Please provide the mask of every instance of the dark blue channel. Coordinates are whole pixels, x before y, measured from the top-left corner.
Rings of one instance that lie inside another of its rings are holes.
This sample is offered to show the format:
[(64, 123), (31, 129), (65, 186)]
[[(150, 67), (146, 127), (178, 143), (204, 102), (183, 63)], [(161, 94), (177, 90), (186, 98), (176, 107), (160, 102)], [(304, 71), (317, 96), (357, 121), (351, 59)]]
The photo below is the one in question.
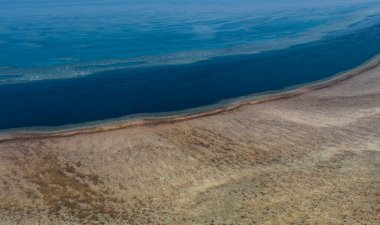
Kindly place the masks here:
[(0, 85), (0, 129), (40, 126), (53, 126), (86, 122), (119, 117), (139, 113), (151, 113), (175, 111), (213, 104), (225, 99), (274, 90), (278, 90), (291, 86), (323, 79), (362, 64), (380, 52), (380, 24), (342, 36), (328, 36), (321, 40), (280, 50), (271, 51), (258, 54), (222, 57), (185, 65), (165, 66), (119, 70), (104, 72), (80, 78), (38, 81), (14, 84)]

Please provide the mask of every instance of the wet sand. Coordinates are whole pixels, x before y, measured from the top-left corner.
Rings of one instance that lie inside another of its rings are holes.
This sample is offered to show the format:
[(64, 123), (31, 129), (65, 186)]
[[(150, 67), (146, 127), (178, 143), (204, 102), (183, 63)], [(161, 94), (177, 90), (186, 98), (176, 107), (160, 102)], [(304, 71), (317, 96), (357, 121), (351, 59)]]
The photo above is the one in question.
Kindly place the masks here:
[(379, 221), (380, 159), (380, 66), (378, 60), (369, 65), (329, 81), (304, 87), (285, 93), (267, 96), (196, 114), (155, 119), (139, 119), (89, 128), (47, 133), (4, 133), (0, 135), (0, 224), (238, 224), (375, 224)]

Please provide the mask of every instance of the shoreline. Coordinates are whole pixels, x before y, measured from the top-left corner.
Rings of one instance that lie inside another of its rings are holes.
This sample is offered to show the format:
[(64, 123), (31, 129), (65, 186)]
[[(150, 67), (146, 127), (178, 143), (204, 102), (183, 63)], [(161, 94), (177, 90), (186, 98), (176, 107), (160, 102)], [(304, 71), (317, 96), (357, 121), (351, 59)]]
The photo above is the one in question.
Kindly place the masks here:
[(186, 116), (137, 120), (94, 128), (52, 133), (16, 134), (0, 141), (0, 209), (0, 221), (6, 224), (59, 224), (64, 222), (72, 225), (90, 223), (125, 224), (147, 224), (152, 223), (180, 225), (205, 224), (260, 224), (266, 222), (274, 224), (330, 224), (340, 220), (350, 224), (362, 223), (377, 225), (375, 205), (380, 184), (377, 180), (380, 168), (376, 167), (380, 158), (380, 62), (373, 61), (366, 66), (336, 76), (329, 81), (307, 86), (285, 93), (237, 102), (224, 108)]
[(316, 90), (327, 88), (371, 70), (380, 65), (380, 55), (377, 55), (372, 58), (361, 65), (334, 75), (325, 79), (303, 84), (292, 86), (281, 90), (264, 93), (258, 93), (231, 99), (227, 99), (215, 104), (196, 108), (183, 110), (174, 112), (154, 113), (157, 116), (144, 114), (128, 116), (112, 119), (75, 124), (69, 125), (46, 127), (47, 131), (42, 127), (19, 128), (0, 130), (0, 143), (16, 140), (23, 140), (47, 138), (66, 137), (82, 134), (87, 134), (124, 129), (131, 127), (153, 126), (165, 124), (171, 124), (211, 116), (230, 112), (252, 105), (294, 97), (300, 95)]

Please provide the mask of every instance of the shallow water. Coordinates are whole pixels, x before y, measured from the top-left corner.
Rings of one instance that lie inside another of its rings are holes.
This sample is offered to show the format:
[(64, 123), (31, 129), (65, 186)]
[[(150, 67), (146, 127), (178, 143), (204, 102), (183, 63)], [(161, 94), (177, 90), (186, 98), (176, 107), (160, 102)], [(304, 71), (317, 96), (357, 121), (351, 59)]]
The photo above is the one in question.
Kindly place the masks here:
[[(144, 8), (140, 5), (134, 6), (131, 14), (119, 12), (114, 8), (103, 11), (102, 21), (98, 21), (88, 6), (82, 18), (74, 9), (84, 7), (69, 5), (70, 11), (48, 14), (34, 10), (14, 15), (2, 14), (1, 28), (0, 41), (0, 129), (40, 126), (56, 126), (116, 118), (135, 114), (170, 112), (211, 105), (224, 100), (269, 91), (279, 90), (292, 86), (324, 79), (362, 64), (380, 52), (380, 26), (376, 6), (369, 4), (357, 4), (324, 8), (307, 6), (289, 8), (285, 5), (276, 12), (264, 6), (258, 10), (237, 8), (227, 12), (225, 7), (211, 7), (200, 10), (189, 10), (189, 5), (176, 11), (165, 8)], [(20, 25), (18, 30), (11, 30), (12, 22)], [(62, 22), (77, 19), (71, 26)], [(32, 19), (27, 20), (23, 15), (29, 15)], [(137, 15), (143, 17), (131, 19)], [(122, 15), (116, 19), (115, 14)]]

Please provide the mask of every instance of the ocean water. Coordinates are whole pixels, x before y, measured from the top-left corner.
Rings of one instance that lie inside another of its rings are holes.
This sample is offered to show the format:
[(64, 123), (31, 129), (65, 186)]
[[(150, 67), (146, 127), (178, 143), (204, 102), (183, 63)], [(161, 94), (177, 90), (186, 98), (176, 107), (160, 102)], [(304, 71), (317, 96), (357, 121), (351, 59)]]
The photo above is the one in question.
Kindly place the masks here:
[(216, 1), (204, 3), (193, 1), (180, 4), (176, 1), (150, 2), (92, 1), (68, 1), (64, 3), (40, 1), (33, 2), (17, 0), (0, 2), (0, 129), (42, 126), (56, 126), (116, 118), (135, 114), (171, 112), (216, 104), (221, 101), (262, 92), (279, 90), (292, 86), (319, 80), (356, 67), (380, 53), (380, 3), (376, 1), (327, 1), (323, 4), (318, 1), (301, 1), (291, 0), (289, 5), (279, 1), (234, 1)]

